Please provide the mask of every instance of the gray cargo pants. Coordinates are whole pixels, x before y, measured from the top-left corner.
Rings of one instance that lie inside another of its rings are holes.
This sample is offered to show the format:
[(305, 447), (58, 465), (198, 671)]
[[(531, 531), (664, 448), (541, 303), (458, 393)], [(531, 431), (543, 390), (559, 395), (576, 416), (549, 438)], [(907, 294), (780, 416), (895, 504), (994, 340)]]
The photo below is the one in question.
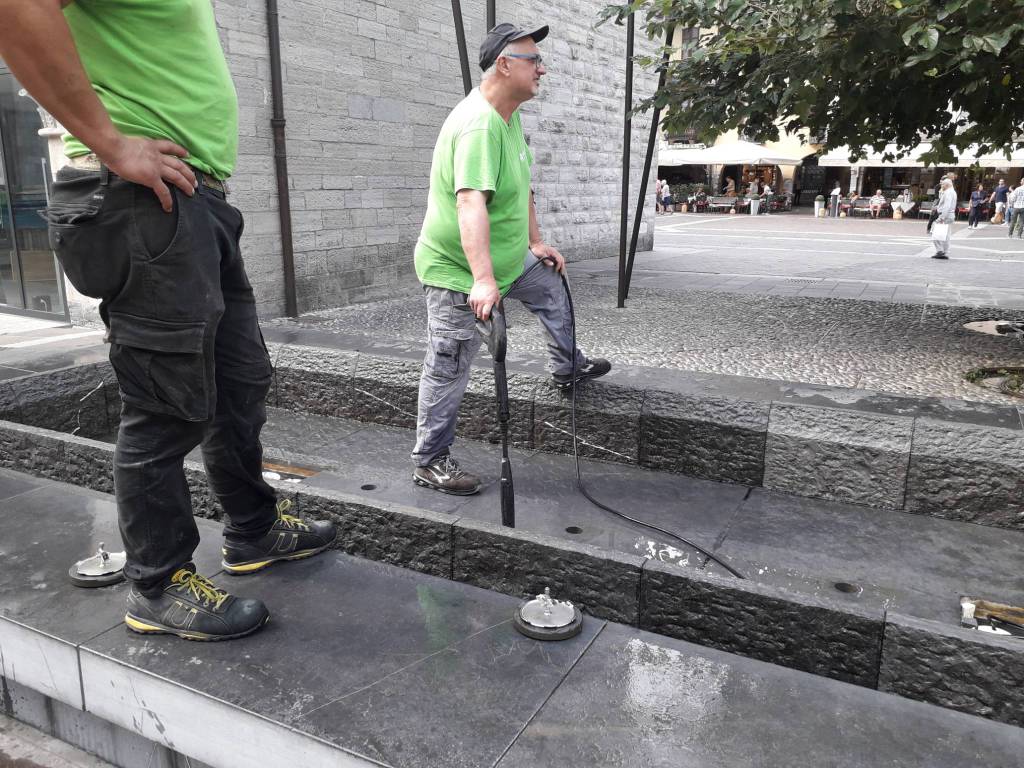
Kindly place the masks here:
[[(472, 312), (454, 309), (454, 305), (467, 303), (467, 294), (431, 286), (424, 286), (427, 301), (428, 343), (419, 389), (416, 445), (412, 457), (417, 466), (425, 466), (448, 452), (455, 437), (457, 413), (469, 379), (471, 363), (481, 344)], [(549, 356), (549, 368), (553, 374), (570, 374), (572, 369), (572, 319), (560, 276), (554, 269), (539, 262), (528, 250), (523, 272), (502, 298), (519, 300), (539, 320), (546, 337)], [(577, 366), (585, 364), (585, 356), (577, 349)]]

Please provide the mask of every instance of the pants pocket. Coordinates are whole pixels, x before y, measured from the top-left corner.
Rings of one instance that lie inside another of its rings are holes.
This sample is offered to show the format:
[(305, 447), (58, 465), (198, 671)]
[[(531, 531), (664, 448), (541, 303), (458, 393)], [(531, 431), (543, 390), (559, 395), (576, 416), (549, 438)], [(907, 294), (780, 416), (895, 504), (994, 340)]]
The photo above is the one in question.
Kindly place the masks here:
[(109, 209), (110, 186), (102, 183), (99, 172), (66, 176), (62, 171), (54, 185), (50, 204), (41, 214), (48, 223), (49, 243), (69, 280), (76, 290), (86, 296), (108, 300), (117, 294), (125, 284), (130, 270), (130, 256), (123, 228), (123, 217), (119, 211)]
[(168, 414), (189, 421), (205, 421), (213, 416), (216, 396), (211, 355), (206, 354), (206, 325), (205, 321), (187, 322), (169, 322), (111, 311), (108, 338), (110, 342), (110, 361), (116, 373), (123, 400), (149, 412)]
[(436, 328), (430, 330), (430, 335), (427, 365), (438, 378), (453, 380), (459, 376), (462, 366), (468, 366), (471, 362), (468, 350), (468, 343), (473, 337), (473, 331), (461, 329), (440, 329)]

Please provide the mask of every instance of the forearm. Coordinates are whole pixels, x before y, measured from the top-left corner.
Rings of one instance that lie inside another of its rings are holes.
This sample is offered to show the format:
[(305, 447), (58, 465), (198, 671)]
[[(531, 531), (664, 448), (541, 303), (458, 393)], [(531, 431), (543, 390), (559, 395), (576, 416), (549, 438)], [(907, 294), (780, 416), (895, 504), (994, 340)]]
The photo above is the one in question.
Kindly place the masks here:
[(490, 231), (489, 220), (484, 193), (471, 190), (465, 190), (458, 193), (457, 204), (457, 212), (461, 242), (475, 282), (494, 281), (493, 268), (490, 252), (489, 241)]
[(529, 246), (544, 242), (540, 231), (537, 219), (533, 192), (531, 189), (529, 204)]
[(102, 157), (111, 153), (122, 137), (113, 125), (105, 109), (93, 90), (83, 67), (68, 26), (63, 16), (61, 0), (0, 0), (0, 17), (4, 20), (0, 28), (0, 55), (26, 90), (69, 131)]

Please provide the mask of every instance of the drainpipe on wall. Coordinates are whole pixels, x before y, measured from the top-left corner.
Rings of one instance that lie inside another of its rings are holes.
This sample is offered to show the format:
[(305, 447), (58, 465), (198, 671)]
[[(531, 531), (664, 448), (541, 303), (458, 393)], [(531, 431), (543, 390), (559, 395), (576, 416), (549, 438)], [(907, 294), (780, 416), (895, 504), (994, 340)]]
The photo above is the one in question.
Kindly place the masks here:
[(269, 43), (272, 93), (272, 127), (282, 249), (282, 258), (284, 274), (285, 310), (287, 316), (294, 317), (298, 316), (295, 278), (293, 238), (290, 204), (290, 196), (285, 135), (285, 125), (278, 14), (277, 0), (267, 0), (267, 24)]

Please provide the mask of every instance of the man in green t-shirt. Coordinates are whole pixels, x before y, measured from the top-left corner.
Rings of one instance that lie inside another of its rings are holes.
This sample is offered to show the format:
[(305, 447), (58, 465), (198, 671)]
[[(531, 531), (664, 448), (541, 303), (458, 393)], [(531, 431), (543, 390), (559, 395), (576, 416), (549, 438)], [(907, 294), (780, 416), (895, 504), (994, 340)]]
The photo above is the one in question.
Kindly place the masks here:
[(173, 634), (190, 639), (217, 640), (243, 636), (263, 627), (270, 615), (261, 600), (236, 598), (197, 573), (191, 559), (199, 539), (183, 467), (184, 456), (201, 443), (210, 485), (227, 515), (222, 565), (228, 572), (247, 575), (278, 561), (307, 557), (329, 547), (335, 537), (334, 525), (292, 517), (262, 476), (261, 431), (272, 370), (259, 328), (254, 299), (239, 249), (243, 216), (227, 202), (225, 180), (234, 168), (237, 146), (237, 101), (208, 0), (0, 0), (0, 55), (33, 97), (69, 130), (65, 143), (69, 164), (58, 172), (47, 213), (51, 243), (70, 281), (82, 294), (98, 298), (123, 405), (114, 459), (114, 479), (120, 526), (127, 557), (124, 573), (131, 583), (125, 623), (136, 632)]
[[(449, 453), (455, 434), (457, 412), (468, 381), (471, 361), (480, 345), (473, 315), (485, 321), (505, 296), (520, 300), (539, 320), (547, 338), (553, 382), (565, 390), (580, 381), (606, 374), (612, 366), (604, 359), (589, 360), (575, 349), (576, 376), (573, 380), (573, 350), (570, 308), (558, 274), (566, 269), (562, 255), (541, 238), (530, 185), (533, 157), (522, 131), (518, 106), (536, 96), (545, 69), (537, 44), (548, 35), (548, 26), (527, 30), (505, 22), (492, 28), (481, 45), (479, 63), (484, 73), (482, 83), (454, 108), (440, 130), (433, 154), (427, 210), (415, 251), (415, 268), (427, 296), (428, 346), (420, 382), (413, 482), (456, 496), (477, 493), (481, 480), (461, 468)], [(458, 309), (467, 303), (472, 312)]]

